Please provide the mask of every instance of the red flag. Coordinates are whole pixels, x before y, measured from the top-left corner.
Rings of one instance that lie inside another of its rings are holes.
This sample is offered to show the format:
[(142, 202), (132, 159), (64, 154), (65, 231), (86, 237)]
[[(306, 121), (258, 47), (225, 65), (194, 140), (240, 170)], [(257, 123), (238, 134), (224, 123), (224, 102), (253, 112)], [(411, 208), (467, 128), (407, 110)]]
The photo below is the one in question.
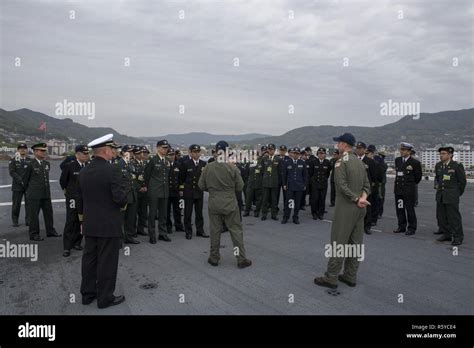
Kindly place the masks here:
[(46, 129), (46, 122), (42, 122), (39, 127), (39, 130), (45, 131)]

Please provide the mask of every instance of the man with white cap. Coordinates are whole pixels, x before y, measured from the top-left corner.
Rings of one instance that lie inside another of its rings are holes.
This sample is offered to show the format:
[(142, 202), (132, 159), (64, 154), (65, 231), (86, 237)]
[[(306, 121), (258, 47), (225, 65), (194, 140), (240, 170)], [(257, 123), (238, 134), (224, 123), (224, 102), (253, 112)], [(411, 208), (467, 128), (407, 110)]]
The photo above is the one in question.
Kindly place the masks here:
[(108, 134), (87, 144), (93, 150), (94, 158), (89, 165), (82, 169), (79, 175), (78, 213), (79, 219), (82, 223), (82, 230), (85, 240), (85, 245), (82, 260), (82, 280), (81, 285), (82, 303), (86, 305), (91, 303), (97, 298), (98, 308), (104, 308), (121, 303), (126, 300), (124, 296), (114, 296), (122, 232), (122, 222), (121, 209), (125, 208), (127, 201), (127, 195), (120, 172), (117, 168), (109, 162), (114, 156), (112, 149), (114, 145), (113, 134)]
[(421, 181), (422, 175), (422, 170), (421, 163), (410, 155), (414, 147), (414, 146), (403, 141), (400, 145), (400, 152), (401, 156), (395, 159), (395, 167), (396, 173), (394, 189), (396, 205), (396, 210), (398, 222), (398, 228), (392, 232), (397, 233), (404, 233), (407, 235), (414, 235), (417, 227), (417, 219), (415, 211), (416, 192), (417, 184)]

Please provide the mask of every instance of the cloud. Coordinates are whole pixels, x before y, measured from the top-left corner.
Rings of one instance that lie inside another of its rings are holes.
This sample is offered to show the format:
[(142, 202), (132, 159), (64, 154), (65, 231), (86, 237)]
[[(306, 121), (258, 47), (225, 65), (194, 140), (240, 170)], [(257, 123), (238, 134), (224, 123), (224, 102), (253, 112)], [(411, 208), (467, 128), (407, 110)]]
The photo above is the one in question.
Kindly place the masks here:
[[(337, 125), (380, 125), (393, 121), (380, 115), (380, 103), (387, 100), (420, 101), (422, 113), (472, 107), (473, 10), (471, 1), (460, 0), (455, 3), (442, 1), (302, 1), (277, 0), (205, 1), (59, 1), (6, 0), (1, 4), (2, 62), (1, 106), (7, 109), (26, 107), (54, 115), (54, 104), (64, 99), (95, 102), (97, 116), (93, 121), (74, 116), (76, 121), (92, 126), (110, 126), (130, 135), (156, 135), (194, 131), (225, 133), (259, 132), (277, 134), (306, 125), (332, 124)], [(14, 67), (14, 57), (21, 57), (22, 67)], [(288, 114), (289, 104), (295, 106), (295, 114)], [(185, 105), (185, 114), (179, 114), (179, 105)], [(124, 60), (130, 57), (130, 67), (124, 67)], [(75, 11), (76, 19), (69, 19), (71, 9)], [(239, 59), (239, 67), (234, 66), (234, 58)], [(454, 58), (460, 63), (453, 68)], [(349, 65), (343, 66), (344, 58)]]

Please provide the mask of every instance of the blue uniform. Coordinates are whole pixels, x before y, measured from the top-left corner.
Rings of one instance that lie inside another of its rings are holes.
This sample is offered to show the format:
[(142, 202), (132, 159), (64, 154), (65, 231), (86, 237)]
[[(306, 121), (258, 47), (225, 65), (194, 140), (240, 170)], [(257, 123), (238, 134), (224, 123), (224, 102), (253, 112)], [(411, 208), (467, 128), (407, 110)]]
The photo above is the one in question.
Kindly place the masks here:
[(289, 218), (291, 212), (291, 208), (294, 208), (293, 219), (298, 218), (298, 213), (300, 209), (302, 195), (306, 188), (308, 179), (308, 174), (305, 161), (298, 159), (297, 161), (290, 159), (285, 161), (285, 165), (282, 171), (282, 184), (287, 187), (286, 199), (284, 213), (284, 218)]

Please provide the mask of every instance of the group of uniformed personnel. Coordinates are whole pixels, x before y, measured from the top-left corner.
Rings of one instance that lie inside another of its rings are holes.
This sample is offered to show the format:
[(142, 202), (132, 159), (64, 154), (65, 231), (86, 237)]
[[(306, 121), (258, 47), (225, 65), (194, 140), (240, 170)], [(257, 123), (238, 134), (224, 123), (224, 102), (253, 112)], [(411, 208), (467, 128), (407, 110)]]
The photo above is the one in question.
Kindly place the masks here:
[[(195, 143), (189, 147), (189, 155), (182, 157), (179, 150), (173, 150), (167, 140), (159, 140), (156, 145), (156, 154), (150, 157), (147, 146), (124, 145), (120, 146), (114, 142), (110, 146), (114, 155), (110, 162), (120, 172), (121, 184), (126, 193), (127, 203), (121, 212), (123, 242), (138, 244), (137, 235), (147, 235), (151, 244), (157, 243), (155, 225), (158, 220), (158, 240), (170, 242), (169, 234), (174, 231), (184, 231), (187, 239), (191, 239), (193, 234), (192, 214), (194, 209), (196, 236), (210, 238), (204, 230), (203, 205), (204, 194), (199, 182), (205, 167), (218, 159), (218, 149), (213, 151), (213, 156), (207, 163), (201, 159), (201, 147)], [(308, 193), (313, 219), (323, 219), (326, 212), (325, 205), (328, 187), (331, 187), (330, 206), (338, 205), (337, 170), (345, 161), (340, 148), (333, 151), (331, 160), (326, 159), (327, 149), (319, 148), (315, 157), (308, 147), (303, 150), (297, 147), (288, 149), (282, 144), (277, 155), (275, 143), (261, 146), (257, 159), (235, 164), (244, 186), (237, 185), (234, 194), (239, 211), (246, 217), (253, 210), (253, 216), (266, 220), (269, 213), (272, 220), (278, 220), (280, 191), (284, 202), (282, 225), (287, 223), (293, 210), (293, 223), (300, 224), (299, 211), (304, 209)], [(42, 209), (48, 238), (62, 236), (54, 230), (49, 177), (50, 163), (46, 161), (47, 147), (44, 143), (32, 145), (34, 158), (29, 158), (27, 144), (19, 143), (17, 155), (9, 162), (9, 169), (12, 180), (12, 226), (19, 226), (19, 215), (22, 199), (25, 195), (26, 219), (31, 240), (40, 241), (38, 213)], [(441, 160), (435, 167), (435, 185), (439, 231), (435, 232), (442, 235), (437, 241), (452, 241), (452, 245), (460, 245), (463, 240), (461, 216), (459, 212), (459, 198), (467, 185), (463, 165), (452, 160), (454, 149), (450, 147), (439, 148)], [(395, 158), (395, 178), (394, 189), (398, 228), (393, 232), (411, 235), (416, 232), (417, 224), (416, 212), (417, 186), (422, 177), (421, 163), (413, 156), (414, 146), (408, 143), (400, 143), (400, 157)], [(351, 150), (349, 157), (361, 160), (369, 185), (366, 191), (368, 204), (364, 206), (364, 233), (371, 234), (370, 229), (383, 214), (387, 166), (384, 161), (385, 153), (377, 151), (374, 145), (350, 141)], [(69, 156), (61, 165), (62, 170), (60, 184), (66, 198), (66, 222), (63, 235), (64, 256), (70, 256), (71, 249), (82, 250), (80, 227), (77, 208), (79, 173), (90, 162), (88, 145), (77, 145), (74, 156)], [(230, 230), (224, 218), (222, 232)], [(207, 181), (205, 188), (214, 187)], [(214, 252), (213, 262), (218, 258)], [(355, 156), (351, 151), (355, 146)], [(184, 221), (181, 213), (184, 209)]]

